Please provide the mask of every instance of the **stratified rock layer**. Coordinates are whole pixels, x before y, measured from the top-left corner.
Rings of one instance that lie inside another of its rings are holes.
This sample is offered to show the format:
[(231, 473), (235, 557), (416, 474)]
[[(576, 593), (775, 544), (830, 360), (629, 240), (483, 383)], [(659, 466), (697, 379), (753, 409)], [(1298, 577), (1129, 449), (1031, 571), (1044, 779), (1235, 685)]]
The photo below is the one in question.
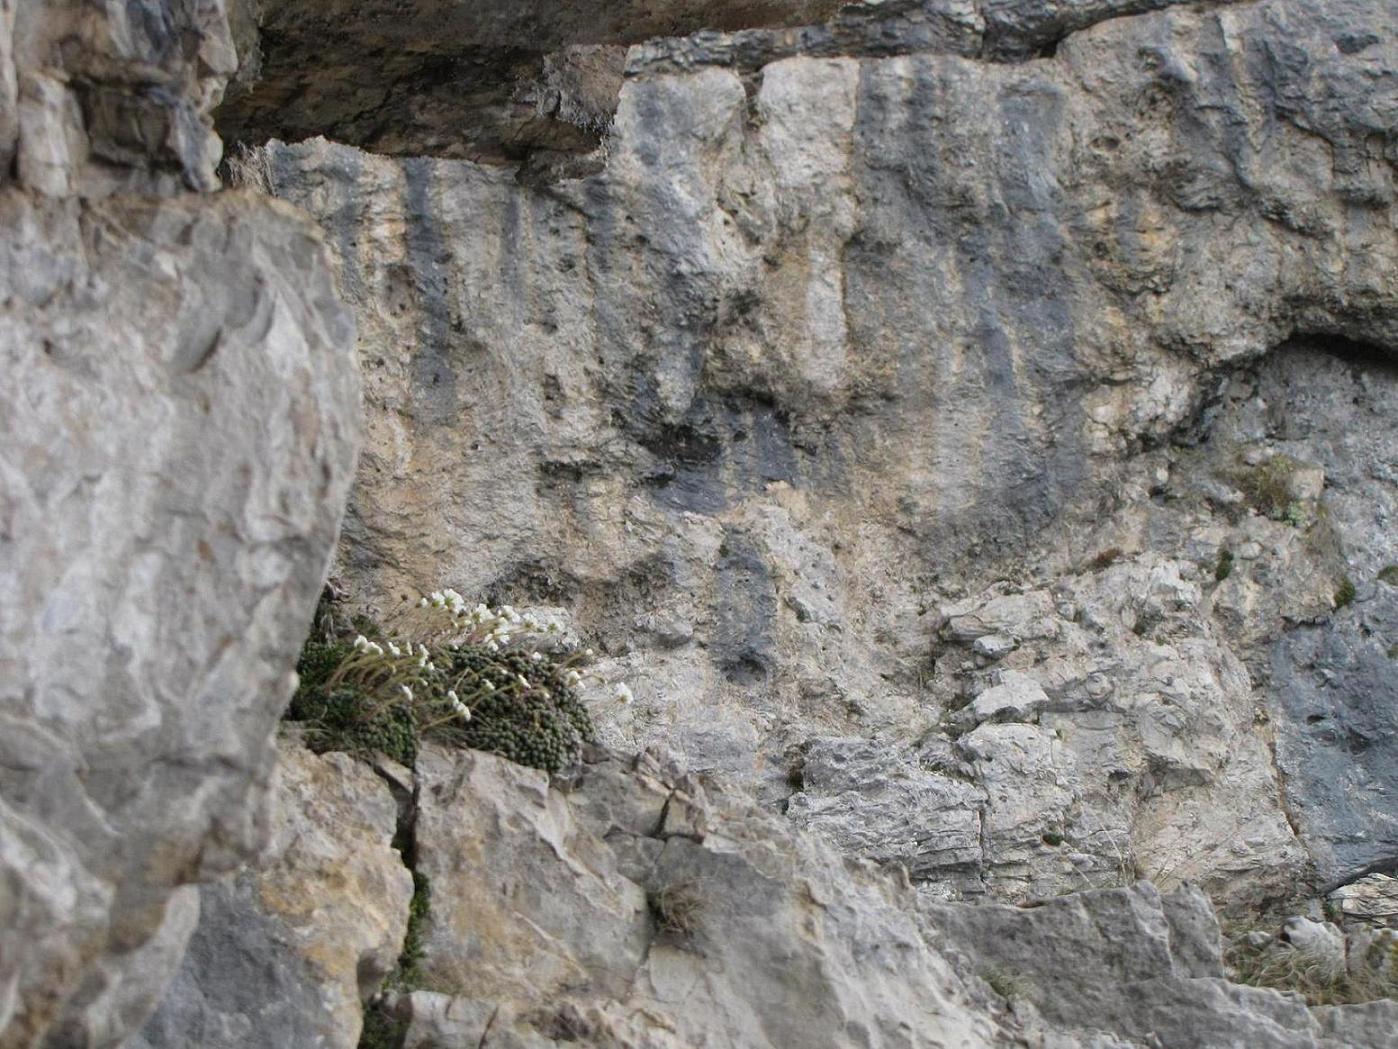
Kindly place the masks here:
[(19, 184), (49, 196), (98, 195), (121, 190), (168, 193), (184, 189), (206, 191), (218, 187), (214, 172), (221, 148), (209, 112), (221, 97), (225, 80), (237, 69), (237, 54), (221, 0), (144, 0), (138, 3), (94, 4), (79, 0), (0, 0), (0, 183), (14, 177)]
[(840, 0), (518, 0), (443, 3), (435, 0), (405, 4), (392, 0), (260, 0), (248, 15), (249, 31), (239, 53), (243, 68), (219, 115), (220, 130), (229, 140), (257, 144), (271, 137), (294, 140), (320, 134), (382, 153), (517, 161), (532, 154), (587, 154), (596, 147), (615, 110), (627, 46), (651, 37), (697, 30), (807, 24), (833, 13)]

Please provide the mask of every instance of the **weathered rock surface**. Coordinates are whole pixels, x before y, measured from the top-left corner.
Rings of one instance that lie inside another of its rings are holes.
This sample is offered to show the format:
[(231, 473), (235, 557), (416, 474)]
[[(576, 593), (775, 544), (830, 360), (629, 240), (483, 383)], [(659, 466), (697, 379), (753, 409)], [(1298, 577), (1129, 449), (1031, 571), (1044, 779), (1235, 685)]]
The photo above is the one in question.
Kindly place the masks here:
[[(340, 285), (359, 313), (370, 431), (339, 570), (364, 602), (384, 607), (436, 585), (522, 604), (565, 605), (639, 697), (634, 707), (598, 706), (612, 746), (664, 741), (704, 768), (724, 769), (863, 855), (908, 865), (933, 896), (987, 892), (1026, 899), (1146, 877), (1199, 880), (1219, 902), (1245, 909), (1329, 888), (1393, 861), (1388, 592), (1375, 573), (1396, 561), (1392, 350), (1398, 346), (1398, 249), (1393, 238), (1398, 58), (1393, 3), (1259, 1), (1120, 16), (1155, 4), (866, 5), (815, 30), (697, 34), (633, 47), (599, 170), (585, 178), (522, 186), (512, 170), (447, 160), (391, 160), (323, 142), (270, 146), (261, 154), (270, 187), (317, 216), (337, 248)], [(1357, 584), (1354, 604), (1336, 611), (1346, 575)], [(1014, 701), (995, 689), (1023, 674)]]
[(960, 961), (985, 974), (1016, 1000), (1016, 1012), (1031, 1032), (1047, 1037), (1040, 1024), (1069, 1041), (1048, 1044), (1107, 1046), (1248, 1046), (1305, 1049), (1392, 1045), (1398, 1002), (1384, 1001), (1355, 1006), (1310, 1010), (1296, 997), (1224, 980), (1218, 928), (1208, 901), (1198, 890), (1187, 887), (1162, 896), (1147, 882), (1129, 888), (1093, 891), (1053, 900), (1031, 910), (1004, 906), (929, 905), (923, 908), (924, 917), (961, 955)]
[(114, 1044), (122, 1025), (84, 1002), (107, 998), (114, 959), (130, 958), (125, 977), (158, 996), (162, 976), (141, 957), (175, 887), (225, 872), (255, 852), (267, 832), (263, 800), (273, 761), (269, 735), (291, 691), (296, 650), (319, 588), (353, 466), (357, 431), (357, 378), (345, 355), (354, 329), (333, 296), (319, 235), (289, 208), (246, 196), (111, 199), (95, 204), (40, 199), (5, 189), (0, 192), (0, 225), (6, 230), (0, 274), (0, 365), (7, 376), (0, 439), (5, 450), (0, 493), (0, 573), (8, 597), (0, 614), (0, 829), (6, 893), (0, 958), (0, 1045), (29, 1045), (62, 1022), (68, 1045)]
[(1329, 897), (1338, 909), (1342, 918), (1348, 922), (1371, 924), (1382, 927), (1398, 928), (1398, 878), (1378, 873), (1366, 876), (1333, 891)]
[(224, 81), (237, 69), (237, 56), (222, 0), (144, 0), (138, 3), (91, 4), (82, 0), (5, 0), (0, 3), (0, 184), (13, 178), (26, 187), (50, 196), (100, 195), (121, 190), (164, 193), (215, 188), (220, 147), (209, 112), (222, 96)]
[(908, 906), (912, 894), (867, 867), (848, 866), (828, 847), (792, 836), (781, 821), (646, 756), (634, 763), (601, 756), (585, 765), (572, 782), (550, 785), (545, 776), (486, 755), (431, 750), (419, 770), (418, 862), (432, 889), (422, 974), (434, 993), (412, 992), (397, 1004), (410, 1017), (407, 1044), (551, 1045), (563, 1042), (647, 1046), (832, 1046), (850, 1039), (870, 1045), (999, 1045), (998, 1025), (919, 935)]
[(168, 196), (211, 187), (219, 147), (208, 116), (236, 62), (220, 2), (164, 0), (125, 4), (7, 1), (0, 4), (0, 475), (0, 901), (0, 1046), (116, 1046), (143, 1021), (178, 964), (199, 912), (192, 883), (225, 872), (254, 854), (266, 835), (265, 793), (274, 760), (269, 737), (292, 686), (292, 666), (335, 539), (358, 445), (358, 379), (348, 354), (354, 325), (335, 297), (319, 232), (291, 207), (251, 195)]
[[(882, 3), (432, 4), (192, 0), (0, 2), (0, 358), (14, 382), (1, 393), (0, 574), (12, 596), (0, 618), (0, 1046), (115, 1046), (153, 1005), (197, 923), (192, 885), (243, 863), (267, 836), (268, 737), (333, 534), (353, 457), (355, 376), (317, 233), (286, 208), (255, 195), (175, 196), (215, 186), (210, 110), (234, 76), (222, 124), (247, 139), (328, 131), (382, 152), (493, 160), (389, 159), (317, 140), (241, 158), (253, 181), (310, 211), (334, 245), (340, 287), (358, 312), (371, 433), (339, 565), (361, 602), (382, 607), (443, 583), (494, 600), (565, 607), (640, 701), (596, 706), (613, 746), (664, 742), (756, 791), (766, 811), (656, 763), (597, 759), (567, 784), (475, 756), (424, 758), (413, 860), (432, 881), (423, 988), (398, 998), (409, 1044), (834, 1045), (1381, 1045), (1395, 1027), (1390, 1006), (1327, 1010), (1225, 982), (1199, 895), (1114, 885), (1192, 880), (1236, 916), (1335, 889), (1353, 943), (1388, 944), (1385, 873), (1398, 863), (1394, 770), (1398, 277), (1393, 178), (1398, 151), (1398, 5), (1351, 0), (888, 0)], [(399, 936), (404, 875), (386, 844), (387, 795), (357, 765), (293, 758), (304, 799), (359, 798), (366, 816), (321, 838), (312, 820), (288, 816), (289, 861), (212, 890), (181, 985), (146, 1037), (346, 1045)], [(981, 894), (1045, 905), (970, 909), (947, 901)], [(308, 913), (308, 870), (332, 921)], [(356, 903), (375, 879), (387, 886), (378, 910)], [(272, 967), (225, 977), (229, 956)]]
[(395, 967), (407, 927), (412, 878), (392, 842), (398, 828), (398, 806), (388, 787), (366, 766), (340, 753), (317, 757), (293, 744), (279, 746), (279, 780), (273, 803), (272, 845), (257, 867), (201, 889), (202, 913), (184, 962), (163, 1003), (129, 1049), (243, 1049), (250, 1046), (284, 1046), (299, 1049), (353, 1049), (359, 1043), (362, 1003)]
[[(928, 903), (901, 876), (852, 860), (710, 778), (693, 776), (652, 752), (627, 760), (595, 750), (568, 777), (554, 779), (489, 755), (428, 747), (418, 765), (413, 836), (417, 875), (430, 892), (411, 984), (378, 1002), (379, 1031), (397, 1028), (386, 1044), (415, 1049), (589, 1045), (653, 1049), (881, 1046), (1229, 1047), (1249, 1045), (1322, 1049), (1388, 1045), (1398, 1003), (1310, 1010), (1293, 996), (1227, 982), (1217, 921), (1207, 897), (1191, 886), (1162, 895), (1149, 884), (1063, 896), (1037, 907)], [(203, 924), (195, 940), (207, 948), (171, 994), (185, 1005), (236, 980), (243, 964), (232, 947), (276, 914), (281, 903), (264, 891), (239, 901), (239, 922)], [(247, 995), (239, 1003), (250, 1018), (316, 997), (315, 973), (285, 963), (304, 958), (307, 948), (286, 937), (258, 946), (263, 968), (279, 972), (275, 996)], [(325, 785), (282, 795), (306, 811), (287, 818), (305, 834), (335, 836), (342, 788)], [(258, 1044), (324, 1045), (297, 1032), (283, 1043), (262, 1042), (274, 1028), (236, 1027)], [(314, 878), (313, 891), (332, 905), (362, 898)], [(334, 756), (323, 760), (348, 782), (353, 764)], [(1297, 937), (1302, 925), (1334, 929), (1297, 919), (1286, 926)], [(282, 1031), (301, 1032), (288, 1017)]]

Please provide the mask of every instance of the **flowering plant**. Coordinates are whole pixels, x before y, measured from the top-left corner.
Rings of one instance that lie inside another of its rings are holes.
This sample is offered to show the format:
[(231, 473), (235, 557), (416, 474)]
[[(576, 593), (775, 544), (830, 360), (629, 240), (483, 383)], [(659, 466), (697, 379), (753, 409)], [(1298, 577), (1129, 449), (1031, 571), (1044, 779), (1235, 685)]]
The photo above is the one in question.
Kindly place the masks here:
[[(391, 635), (361, 621), (358, 636), (313, 637), (307, 644), (298, 667), (302, 680), (288, 716), (308, 724), (308, 742), (317, 750), (382, 751), (402, 763), (412, 764), (420, 740), (430, 738), (486, 751), (552, 772), (575, 760), (583, 743), (596, 740), (591, 718), (576, 692), (593, 657), (592, 649), (559, 650), (558, 626), (508, 606), (469, 605), (455, 590), (447, 589), (426, 596), (399, 618)], [(621, 685), (617, 696), (629, 701), (630, 691)]]

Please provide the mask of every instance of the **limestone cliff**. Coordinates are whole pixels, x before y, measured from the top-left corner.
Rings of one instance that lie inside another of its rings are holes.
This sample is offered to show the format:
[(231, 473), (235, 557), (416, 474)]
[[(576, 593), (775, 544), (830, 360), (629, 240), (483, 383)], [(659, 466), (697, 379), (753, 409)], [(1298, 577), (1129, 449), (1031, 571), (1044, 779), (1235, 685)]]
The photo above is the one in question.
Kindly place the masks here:
[[(1398, 1), (1386, 0), (665, 0), (617, 3), (287, 0), (0, 1), (0, 345), (6, 356), (0, 574), (15, 595), (0, 621), (0, 1046), (206, 1047), (713, 1046), (1375, 1047), (1394, 1044), (1398, 1005), (1327, 1005), (1234, 982), (1288, 957), (1392, 988), (1398, 869)], [(347, 498), (331, 576), (351, 607), (381, 618), (438, 586), (547, 613), (600, 652), (600, 675), (631, 684), (633, 705), (586, 693), (605, 744), (555, 778), (487, 755), (426, 746), (415, 765), (307, 751), (294, 733), (269, 743)], [(232, 145), (218, 194), (219, 131)]]
[(358, 444), (359, 409), (352, 320), (335, 295), (320, 232), (292, 207), (249, 193), (209, 195), (218, 151), (209, 114), (235, 58), (218, 3), (108, 4), (0, 3), (0, 556), (0, 1046), (115, 1046), (139, 1026), (174, 973), (198, 915), (196, 882), (236, 868), (265, 844), (272, 733), (292, 687), (291, 669), (337, 533)]
[(762, 798), (864, 855), (905, 864), (930, 892), (1032, 898), (1139, 877), (1200, 880), (1220, 903), (1254, 907), (1334, 887), (1396, 858), (1392, 641), (1398, 594), (1378, 573), (1398, 558), (1393, 538), (1398, 244), (1394, 232), (1394, 5), (1271, 1), (1112, 17), (1061, 37), (1052, 55), (1011, 62), (984, 41), (1017, 5), (925, 5), (923, 21), (964, 13), (979, 42), (908, 35), (907, 5), (891, 5), (883, 34), (842, 32), (711, 34), (634, 46), (596, 175), (539, 185), (525, 168), (442, 159), (392, 159), (321, 141), (264, 147), (258, 169), (274, 193), (314, 213), (334, 243), (340, 286), (358, 311), (369, 435), (338, 569), (363, 602), (384, 608), (443, 583), (470, 594), (567, 608), (635, 685), (640, 702), (604, 717), (613, 746), (660, 743), (753, 784)]

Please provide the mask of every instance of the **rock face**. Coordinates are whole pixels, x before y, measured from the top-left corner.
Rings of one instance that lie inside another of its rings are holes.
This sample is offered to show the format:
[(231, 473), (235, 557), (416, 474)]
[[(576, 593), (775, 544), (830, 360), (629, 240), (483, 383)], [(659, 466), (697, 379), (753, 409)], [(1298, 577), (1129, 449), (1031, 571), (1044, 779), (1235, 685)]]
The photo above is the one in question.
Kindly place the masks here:
[(1037, 1035), (1052, 1037), (1037, 1027), (1044, 1023), (1069, 1045), (1249, 1046), (1306, 1049), (1392, 1044), (1393, 1028), (1380, 1030), (1379, 1025), (1398, 1019), (1398, 1001), (1346, 1007), (1309, 1009), (1296, 997), (1224, 980), (1217, 925), (1210, 905), (1198, 890), (1184, 888), (1162, 897), (1147, 882), (1134, 887), (1077, 894), (1028, 910), (999, 905), (925, 907), (924, 918), (961, 952), (960, 962), (977, 968), (1016, 1000), (1016, 1012)]
[[(1331, 895), (1353, 944), (1389, 951), (1397, 756), (1398, 244), (1398, 4), (1393, 0), (864, 0), (664, 0), (642, 4), (315, 0), (0, 1), (0, 448), (0, 1049), (116, 1046), (180, 974), (144, 1041), (347, 1046), (403, 935), (408, 877), (387, 839), (394, 829), (429, 894), (413, 980), (373, 1013), (409, 1045), (834, 1046), (1371, 1046), (1392, 1039), (1391, 1006), (1325, 1009), (1226, 981), (1206, 896), (1232, 921)], [(612, 748), (673, 747), (699, 772), (599, 754), (564, 782), (475, 755), (428, 751), (405, 809), (360, 765), (288, 750), (281, 822), (269, 824), (270, 742), (353, 470), (361, 371), (369, 432), (336, 568), (358, 603), (382, 610), (444, 584), (481, 599), (560, 609), (638, 702), (592, 701)], [(229, 168), (251, 188), (216, 196), (214, 108), (232, 82), (218, 125), (243, 142), (333, 135), (241, 151)], [(1318, 909), (1286, 935), (1329, 937)], [(281, 858), (244, 868), (275, 829)]]
[(358, 444), (358, 380), (349, 356), (354, 325), (335, 297), (319, 232), (288, 206), (246, 194), (162, 196), (182, 188), (210, 188), (217, 147), (207, 114), (233, 61), (220, 4), (0, 3), (0, 384), (0, 573), (5, 593), (0, 625), (0, 1046), (114, 1046), (142, 1022), (177, 965), (198, 913), (193, 883), (228, 870), (256, 853), (266, 835), (265, 793), (274, 761), (269, 737), (292, 686), (294, 660), (334, 542)]
[[(585, 1045), (649, 1049), (809, 1047), (1057, 1046), (1333, 1049), (1390, 1044), (1398, 1002), (1310, 1010), (1295, 997), (1226, 980), (1218, 925), (1207, 897), (1191, 886), (1162, 895), (1149, 884), (1069, 895), (1035, 907), (927, 903), (905, 879), (865, 861), (855, 862), (711, 778), (694, 776), (652, 752), (628, 760), (594, 750), (569, 777), (554, 779), (489, 755), (428, 747), (418, 764), (411, 835), (419, 883), (429, 887), (418, 933), (421, 954), (407, 983), (380, 1001), (374, 1044), (419, 1049)], [(282, 1011), (298, 1002), (318, 1016), (316, 975), (295, 964), (315, 953), (289, 937), (258, 944), (259, 971), (277, 976), (242, 997), (227, 994), (247, 964), (233, 948), (286, 909), (265, 884), (308, 874), (305, 897), (365, 903), (364, 924), (377, 928), (378, 907), (356, 891), (344, 892), (290, 854), (262, 878), (264, 889), (239, 898), (235, 923), (202, 921), (193, 956), (156, 1019), (169, 1034), (138, 1045), (233, 1044), (340, 1045), (341, 1040), (317, 1040)], [(289, 751), (293, 769), (322, 764), (336, 775), (282, 794), (297, 834), (349, 843), (336, 826), (361, 801), (348, 758), (313, 759)], [(213, 995), (226, 1004), (225, 1030), (243, 1032), (243, 1042), (210, 1039), (205, 1020), (186, 1010)], [(1334, 928), (1296, 918), (1285, 934)], [(356, 860), (337, 847), (332, 853), (357, 872)], [(381, 829), (371, 851), (383, 857)]]
[(22, 185), (49, 196), (100, 195), (119, 190), (170, 192), (180, 189), (209, 190), (217, 187), (214, 171), (221, 147), (212, 130), (211, 109), (221, 98), (224, 82), (237, 69), (237, 57), (222, 0), (146, 0), (140, 3), (95, 5), (78, 0), (5, 0), (0, 3), (0, 183), (14, 177)]
[(129, 1049), (221, 1049), (281, 1045), (300, 1048), (354, 1049), (360, 1038), (361, 1003), (395, 967), (407, 926), (413, 879), (391, 844), (398, 827), (398, 806), (388, 787), (366, 766), (340, 753), (317, 757), (292, 743), (279, 747), (279, 781), (275, 796), (271, 849), (257, 869), (203, 888), (200, 921), (183, 965), (162, 1005)]
[(725, 770), (861, 855), (906, 864), (933, 897), (990, 893), (1020, 900), (1132, 880), (1198, 880), (1219, 903), (1241, 910), (1326, 890), (1393, 862), (1391, 586), (1377, 575), (1396, 562), (1392, 352), (1398, 344), (1393, 175), (1398, 54), (1393, 3), (1263, 1), (1236, 5), (953, 3), (864, 5), (817, 27), (695, 34), (631, 47), (609, 132), (588, 176), (540, 182), (531, 171), (442, 159), (390, 159), (322, 141), (266, 146), (257, 163), (272, 191), (314, 213), (335, 245), (340, 286), (358, 311), (370, 430), (338, 568), (359, 599), (383, 608), (436, 585), (518, 604), (565, 606), (639, 696), (634, 707), (597, 707), (612, 746), (666, 742), (704, 768)]

